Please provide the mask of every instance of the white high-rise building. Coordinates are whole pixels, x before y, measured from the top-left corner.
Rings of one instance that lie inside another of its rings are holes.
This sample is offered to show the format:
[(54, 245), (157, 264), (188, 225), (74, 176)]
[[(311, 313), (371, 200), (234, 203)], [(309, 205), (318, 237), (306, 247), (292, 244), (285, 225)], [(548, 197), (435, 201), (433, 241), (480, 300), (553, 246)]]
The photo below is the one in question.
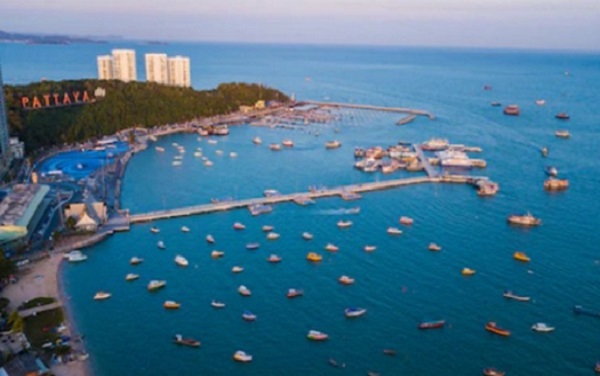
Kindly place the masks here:
[(112, 52), (113, 78), (126, 82), (133, 81), (137, 81), (136, 60), (135, 51), (126, 49), (113, 49)]
[(178, 56), (168, 58), (169, 84), (173, 86), (187, 87), (191, 87), (190, 60), (188, 57)]
[(98, 69), (98, 80), (109, 80), (113, 79), (113, 61), (111, 55), (103, 55), (97, 57)]
[(168, 84), (169, 82), (168, 65), (167, 61), (168, 61), (166, 54), (151, 53), (145, 55), (146, 74), (146, 80), (149, 82), (154, 82), (162, 84)]

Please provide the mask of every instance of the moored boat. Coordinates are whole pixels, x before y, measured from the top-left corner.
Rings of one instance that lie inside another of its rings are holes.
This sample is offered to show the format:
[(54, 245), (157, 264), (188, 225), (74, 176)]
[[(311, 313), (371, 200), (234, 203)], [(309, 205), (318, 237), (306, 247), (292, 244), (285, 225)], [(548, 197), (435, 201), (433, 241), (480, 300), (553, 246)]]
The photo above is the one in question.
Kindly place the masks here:
[(274, 230), (274, 226), (269, 225), (265, 225), (261, 227), (263, 232), (267, 232), (268, 233), (273, 231)]
[(262, 142), (262, 141), (260, 137), (254, 137), (252, 141), (253, 143), (258, 145), (263, 143)]
[(293, 298), (298, 297), (304, 295), (304, 294), (303, 290), (298, 289), (290, 288), (287, 293), (287, 298)]
[(471, 269), (466, 267), (462, 269), (461, 274), (464, 276), (471, 276), (475, 274), (477, 272), (473, 269)]
[(339, 283), (340, 283), (344, 285), (350, 285), (354, 283), (355, 281), (355, 279), (345, 275), (343, 275), (338, 279)]
[(373, 245), (367, 245), (364, 247), (364, 251), (367, 252), (371, 252), (375, 251), (377, 247)]
[(132, 273), (128, 273), (125, 278), (126, 281), (132, 281), (138, 279), (139, 279), (139, 275), (137, 274)]
[(111, 297), (111, 294), (107, 292), (100, 291), (95, 294), (93, 298), (95, 300), (105, 300)]
[(545, 333), (547, 332), (551, 332), (555, 330), (555, 327), (550, 326), (545, 323), (541, 322), (539, 322), (532, 325), (531, 328), (533, 331)]
[(337, 226), (340, 228), (347, 228), (351, 226), (352, 226), (353, 222), (348, 220), (341, 220), (337, 222)]
[(391, 235), (400, 235), (402, 234), (402, 230), (399, 229), (394, 227), (390, 227), (387, 229), (387, 233)]
[(595, 373), (600, 373), (600, 361), (597, 361), (595, 365), (595, 369), (594, 367)]
[(334, 141), (330, 141), (325, 144), (325, 148), (328, 149), (333, 149), (338, 148), (341, 146), (341, 142), (340, 142), (337, 140), (332, 140)]
[(325, 246), (325, 250), (332, 252), (337, 252), (339, 249), (340, 248), (331, 243), (329, 243)]
[(498, 370), (494, 368), (486, 368), (483, 370), (483, 374), (486, 376), (505, 376), (505, 372), (503, 371)]
[(149, 291), (155, 291), (162, 288), (166, 286), (166, 281), (162, 280), (151, 280), (148, 285), (147, 288)]
[(428, 249), (431, 251), (436, 251), (434, 252), (441, 251), (442, 247), (437, 244), (432, 242), (428, 245)]
[(251, 291), (246, 286), (242, 285), (240, 285), (238, 289), (238, 293), (243, 296), (251, 296)]
[(275, 240), (279, 239), (280, 235), (280, 234), (273, 232), (269, 232), (267, 235), (267, 239), (270, 240)]
[(232, 268), (232, 272), (235, 273), (240, 273), (244, 271), (244, 268), (240, 266), (233, 266)]
[(150, 230), (152, 234), (153, 233), (156, 234), (160, 232), (160, 231), (157, 227), (153, 226), (152, 226)]
[(185, 226), (182, 226), (181, 228), (181, 232), (188, 233), (186, 232), (190, 232), (190, 231), (189, 227)]
[(200, 341), (190, 338), (183, 338), (181, 334), (176, 334), (174, 337), (174, 343), (181, 345), (192, 347), (200, 347), (201, 344)]
[(314, 262), (318, 262), (322, 260), (322, 256), (314, 252), (309, 252), (307, 255), (307, 260), (310, 261)]
[(344, 311), (345, 316), (348, 318), (354, 318), (359, 317), (364, 315), (367, 311), (365, 308), (357, 307), (349, 307), (351, 308), (346, 308)]
[(559, 138), (570, 138), (570, 132), (567, 130), (559, 130), (555, 132), (555, 136)]
[(397, 351), (393, 349), (384, 349), (383, 352), (386, 355), (391, 356), (395, 356), (397, 353)]
[(531, 298), (527, 296), (520, 296), (515, 294), (510, 290), (505, 290), (503, 293), (503, 297), (514, 300), (522, 302), (527, 302), (531, 300)]
[(163, 303), (163, 307), (166, 309), (179, 309), (181, 306), (181, 304), (177, 302), (170, 300), (168, 300)]
[(305, 240), (311, 240), (313, 239), (313, 235), (312, 234), (308, 232), (304, 232), (302, 235), (302, 238)]
[(583, 315), (596, 317), (600, 317), (600, 311), (594, 311), (587, 309), (580, 305), (575, 305), (573, 308), (574, 313)]
[(224, 252), (223, 251), (213, 250), (211, 253), (211, 257), (214, 259), (223, 257), (224, 256)]
[(444, 327), (445, 323), (445, 320), (438, 320), (434, 321), (428, 321), (422, 322), (418, 325), (418, 329), (424, 330), (427, 329), (433, 329), (440, 328)]
[(211, 302), (211, 306), (214, 308), (225, 308), (226, 304), (222, 302), (216, 300), (212, 300)]
[(259, 248), (260, 246), (260, 244), (256, 242), (251, 242), (253, 243), (247, 243), (246, 245), (246, 249), (251, 250), (255, 250)]
[(534, 217), (531, 213), (527, 213), (524, 215), (510, 215), (507, 219), (508, 223), (510, 224), (524, 226), (537, 226), (541, 224), (541, 219)]
[(545, 105), (546, 101), (543, 99), (539, 99), (535, 101), (535, 104), (539, 106), (541, 106)]
[(215, 240), (213, 236), (209, 234), (206, 237), (206, 241), (211, 244), (215, 242)]
[(244, 351), (239, 350), (234, 353), (233, 358), (236, 361), (245, 363), (247, 362), (251, 362), (253, 359), (252, 355), (250, 355), (244, 352)]
[(175, 259), (174, 260), (177, 265), (183, 267), (187, 267), (189, 264), (188, 260), (184, 258), (184, 257), (180, 255), (176, 255)]
[(406, 216), (401, 216), (399, 220), (399, 223), (405, 225), (412, 225), (414, 222), (415, 221), (411, 218)]
[(501, 336), (510, 336), (510, 331), (501, 328), (497, 326), (498, 325), (494, 322), (489, 322), (485, 325), (485, 329), (490, 332)]
[(245, 225), (243, 225), (243, 224), (239, 222), (235, 222), (233, 226), (234, 229), (237, 230), (243, 230), (245, 229)]
[(269, 145), (269, 149), (274, 151), (278, 151), (282, 150), (282, 146), (281, 145), (276, 143), (273, 143)]
[(570, 117), (567, 113), (563, 112), (562, 112), (555, 115), (555, 118), (562, 120), (566, 120), (570, 119)]
[(70, 262), (74, 262), (73, 263), (77, 262), (81, 262), (86, 261), (88, 257), (78, 250), (74, 250), (72, 251), (67, 253), (63, 256)]
[(293, 147), (294, 145), (293, 141), (288, 139), (282, 141), (282, 145), (286, 147)]
[(569, 181), (566, 179), (562, 179), (548, 178), (544, 183), (544, 189), (550, 191), (555, 191), (564, 190), (568, 189), (569, 185)]
[(550, 176), (555, 177), (558, 175), (558, 169), (554, 166), (546, 166), (545, 169), (545, 173)]
[(250, 311), (247, 311), (247, 310), (243, 312), (242, 317), (245, 321), (255, 321), (257, 318), (257, 316)]
[(307, 337), (309, 340), (316, 341), (323, 341), (327, 340), (329, 336), (326, 334), (319, 331), (313, 330), (309, 330)]
[(516, 251), (513, 255), (513, 258), (516, 260), (524, 262), (529, 262), (531, 259), (525, 253), (520, 251)]
[(515, 116), (519, 116), (520, 114), (520, 109), (518, 105), (514, 104), (509, 104), (511, 105), (508, 105), (504, 108), (503, 113), (506, 115)]
[(165, 243), (162, 241), (158, 241), (157, 243), (157, 247), (160, 249), (165, 249), (166, 247)]
[(130, 264), (132, 265), (136, 265), (141, 264), (144, 260), (142, 258), (136, 257), (132, 257), (130, 260)]
[(541, 153), (543, 157), (547, 157), (548, 153), (548, 149), (547, 147), (543, 147), (541, 150)]
[(282, 258), (279, 256), (275, 254), (271, 254), (267, 260), (268, 262), (273, 263), (278, 263), (282, 261)]

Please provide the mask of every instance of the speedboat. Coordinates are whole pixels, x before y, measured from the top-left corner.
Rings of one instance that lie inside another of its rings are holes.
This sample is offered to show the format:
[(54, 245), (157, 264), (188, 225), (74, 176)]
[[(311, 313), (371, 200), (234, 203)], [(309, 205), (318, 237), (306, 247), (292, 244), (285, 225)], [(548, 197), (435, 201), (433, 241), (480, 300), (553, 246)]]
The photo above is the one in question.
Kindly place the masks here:
[(462, 269), (461, 274), (464, 276), (471, 276), (475, 274), (477, 272), (474, 270), (466, 267)]
[(239, 294), (243, 296), (251, 296), (251, 292), (246, 286), (242, 285), (240, 285), (238, 289)]
[(431, 251), (436, 251), (436, 252), (441, 250), (442, 248), (441, 246), (437, 245), (438, 244), (432, 242), (432, 243), (429, 244), (428, 249)]
[(69, 262), (81, 262), (87, 260), (88, 257), (78, 250), (74, 250), (64, 255), (65, 256)]
[(252, 355), (250, 355), (246, 353), (243, 351), (239, 350), (234, 353), (233, 358), (236, 361), (245, 363), (247, 362), (251, 362), (253, 358)]
[(239, 273), (243, 272), (244, 268), (240, 266), (233, 266), (232, 268), (232, 272), (235, 273)]
[(547, 324), (542, 322), (538, 322), (538, 323), (533, 324), (531, 328), (533, 331), (540, 332), (551, 332), (555, 330), (555, 327), (548, 326)]
[(504, 376), (506, 372), (498, 370), (494, 368), (487, 368), (483, 370), (483, 374), (486, 376)]
[(111, 294), (107, 292), (104, 292), (100, 291), (95, 294), (93, 298), (95, 300), (105, 300), (111, 297)]
[(545, 169), (545, 173), (550, 176), (556, 177), (558, 174), (558, 169), (554, 166), (546, 166)]
[(313, 234), (312, 234), (308, 232), (303, 232), (302, 236), (304, 240), (312, 240), (313, 238)]
[(541, 153), (543, 157), (547, 157), (548, 153), (548, 149), (547, 147), (543, 147), (541, 150)]
[(278, 263), (282, 261), (282, 258), (279, 256), (275, 254), (271, 254), (267, 260), (268, 262), (273, 263)]
[(156, 149), (155, 150), (159, 152), (163, 152), (166, 150), (162, 147), (158, 146), (154, 148)]
[(215, 308), (223, 308), (227, 305), (225, 303), (214, 300), (211, 301), (211, 306)]
[(138, 274), (130, 273), (126, 275), (125, 280), (127, 281), (131, 281), (135, 280), (139, 278), (139, 276)]
[(325, 248), (328, 251), (333, 252), (337, 252), (339, 249), (340, 248), (331, 243), (328, 243)]
[(237, 230), (243, 230), (245, 229), (245, 225), (243, 225), (243, 224), (239, 222), (235, 222), (233, 226), (234, 229)]
[(174, 301), (168, 300), (164, 302), (163, 307), (166, 309), (179, 309), (181, 305), (181, 304)]
[(273, 232), (269, 232), (267, 235), (267, 239), (270, 240), (275, 240), (279, 238), (280, 236), (280, 234)]
[(136, 257), (132, 257), (130, 260), (130, 264), (133, 265), (137, 265), (143, 262), (144, 260), (142, 258)]
[(250, 250), (254, 250), (259, 248), (260, 246), (260, 244), (256, 242), (252, 242), (254, 243), (250, 243), (246, 244), (246, 249)]
[(263, 143), (262, 142), (262, 141), (260, 137), (254, 137), (252, 141), (253, 143), (258, 145)]
[(328, 335), (324, 333), (314, 330), (309, 330), (307, 337), (309, 340), (316, 341), (324, 341), (328, 339)]
[(294, 145), (293, 141), (288, 139), (282, 141), (282, 145), (286, 147), (293, 147)]
[(399, 229), (394, 227), (390, 227), (387, 229), (387, 233), (391, 235), (400, 235), (402, 234), (402, 230)]
[(539, 99), (535, 101), (535, 104), (539, 106), (541, 106), (545, 105), (546, 101), (543, 99)]
[(213, 162), (209, 160), (205, 160), (204, 163), (204, 165), (208, 167), (213, 166), (214, 163)]
[(235, 158), (239, 155), (235, 152), (230, 152), (229, 156), (231, 157), (229, 158)]
[(555, 115), (555, 118), (563, 120), (567, 120), (571, 117), (566, 113), (562, 112)]
[(341, 146), (341, 142), (337, 140), (332, 140), (334, 141), (330, 141), (325, 144), (325, 148), (328, 149), (333, 149), (338, 148)]
[(494, 322), (489, 322), (485, 325), (485, 329), (490, 332), (501, 336), (510, 336), (510, 331), (501, 328), (497, 326), (498, 325)]
[(399, 223), (405, 225), (412, 225), (414, 222), (415, 221), (411, 218), (406, 216), (401, 216), (399, 220)]
[(155, 234), (159, 233), (160, 231), (157, 227), (153, 226), (154, 227), (151, 227), (150, 231)]
[(274, 143), (269, 145), (269, 149), (274, 151), (278, 151), (282, 150), (282, 148), (280, 144)]
[(178, 344), (179, 345), (183, 345), (191, 347), (198, 347), (201, 345), (200, 341), (195, 340), (190, 338), (183, 338), (181, 334), (176, 334), (174, 337), (174, 343)]
[(287, 294), (287, 298), (293, 298), (301, 296), (304, 294), (303, 290), (296, 289), (290, 288), (292, 289), (289, 289)]
[(520, 114), (520, 109), (518, 105), (514, 104), (509, 104), (511, 105), (508, 105), (504, 108), (503, 113), (506, 115), (515, 116), (519, 116)]
[(242, 315), (242, 318), (246, 321), (255, 321), (257, 317), (256, 315), (249, 311), (244, 311)]
[(213, 250), (211, 253), (211, 257), (214, 259), (223, 257), (224, 256), (224, 252), (223, 251)]
[(269, 225), (265, 225), (262, 227), (262, 231), (265, 232), (269, 233), (273, 231), (274, 230), (274, 226)]
[(180, 160), (175, 160), (172, 162), (172, 166), (180, 166), (182, 165), (182, 161)]
[(165, 249), (166, 247), (164, 242), (162, 241), (158, 241), (157, 243), (157, 247), (160, 249)]
[(371, 252), (375, 251), (377, 247), (372, 245), (367, 245), (364, 247), (364, 251), (367, 252)]
[(530, 257), (529, 257), (523, 252), (517, 251), (513, 254), (513, 258), (516, 260), (524, 262), (528, 262), (530, 261)]
[(348, 220), (348, 221), (341, 220), (337, 222), (337, 226), (340, 228), (347, 228), (351, 226), (352, 226), (353, 222)]
[(510, 290), (505, 290), (503, 294), (503, 295), (505, 298), (514, 300), (522, 302), (527, 302), (531, 300), (531, 297), (525, 296), (520, 296), (515, 294)]
[(215, 242), (215, 240), (213, 236), (209, 234), (209, 235), (206, 236), (206, 240), (209, 244), (210, 242), (211, 244)]
[(317, 262), (322, 260), (322, 256), (314, 252), (309, 252), (307, 255), (307, 260), (314, 262)]
[(178, 255), (177, 255), (174, 260), (175, 262), (178, 266), (187, 267), (189, 264), (188, 260), (183, 257), (184, 256)]
[(569, 138), (570, 136), (570, 132), (567, 130), (559, 130), (555, 132), (555, 136), (561, 138)]
[(442, 328), (445, 324), (445, 320), (438, 320), (436, 321), (430, 321), (422, 322), (418, 325), (418, 329), (424, 330), (427, 329), (433, 329)]
[(509, 224), (525, 226), (537, 226), (541, 224), (541, 219), (535, 217), (530, 213), (528, 213), (524, 215), (510, 215), (507, 219), (507, 220)]
[(345, 316), (348, 318), (354, 318), (359, 317), (364, 315), (367, 311), (365, 308), (355, 307), (349, 307), (351, 308), (346, 308), (344, 311)]
[(355, 279), (345, 275), (343, 275), (338, 279), (339, 283), (346, 285), (350, 285), (354, 283), (355, 281)]
[(164, 287), (165, 285), (166, 287), (166, 281), (162, 280), (151, 280), (148, 285), (147, 288), (149, 291), (155, 291)]
[(190, 231), (189, 227), (185, 226), (182, 226), (181, 229), (181, 231), (185, 233), (190, 232)]

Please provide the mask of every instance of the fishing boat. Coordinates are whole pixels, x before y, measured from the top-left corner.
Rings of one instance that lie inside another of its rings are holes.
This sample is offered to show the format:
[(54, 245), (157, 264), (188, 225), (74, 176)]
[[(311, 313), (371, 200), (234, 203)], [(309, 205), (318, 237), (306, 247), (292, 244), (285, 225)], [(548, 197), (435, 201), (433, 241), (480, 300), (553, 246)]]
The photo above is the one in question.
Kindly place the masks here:
[(443, 328), (445, 324), (445, 320), (437, 320), (435, 321), (430, 321), (422, 322), (418, 325), (418, 329), (424, 330), (428, 329), (432, 329)]
[(252, 141), (253, 143), (257, 145), (262, 144), (262, 141), (260, 137), (254, 137)]
[(552, 327), (543, 322), (539, 322), (532, 325), (531, 328), (533, 331), (545, 333), (554, 331), (556, 327)]
[(501, 336), (506, 336), (504, 337), (510, 336), (510, 331), (501, 328), (497, 326), (498, 325), (494, 322), (489, 322), (485, 325), (485, 329), (490, 332)]
[(147, 288), (149, 291), (155, 291), (162, 288), (166, 286), (166, 281), (162, 280), (151, 280), (148, 285)]
[(558, 169), (554, 166), (546, 166), (545, 169), (545, 173), (550, 176), (555, 177), (558, 175)]
[(543, 157), (547, 157), (548, 153), (548, 149), (547, 147), (543, 147), (541, 150), (541, 153)]
[(359, 317), (364, 315), (368, 311), (364, 308), (356, 307), (349, 307), (351, 308), (346, 308), (344, 311), (345, 316), (348, 318), (354, 318)]
[(216, 300), (212, 300), (211, 302), (211, 306), (214, 308), (225, 308), (226, 304), (222, 302)]
[(144, 260), (142, 258), (136, 257), (132, 257), (130, 260), (130, 264), (132, 265), (136, 265), (141, 264)]
[(211, 244), (215, 242), (215, 240), (213, 236), (209, 234), (209, 235), (206, 236), (206, 241)]
[(341, 220), (337, 222), (337, 226), (340, 228), (347, 228), (351, 226), (352, 226), (353, 222), (348, 220), (347, 221)]
[(100, 291), (95, 294), (93, 298), (95, 300), (105, 300), (111, 297), (111, 294), (107, 292)]
[(275, 240), (279, 239), (280, 235), (280, 234), (273, 232), (269, 232), (267, 235), (267, 239), (270, 240)]
[(477, 272), (474, 270), (466, 267), (462, 269), (461, 274), (464, 276), (471, 276), (475, 274)]
[(278, 263), (282, 261), (282, 258), (279, 256), (275, 254), (271, 254), (267, 260), (268, 262), (273, 263)]
[(559, 138), (566, 138), (564, 139), (570, 138), (570, 132), (567, 130), (559, 130), (555, 132), (555, 136)]
[(247, 243), (246, 245), (246, 249), (251, 250), (255, 250), (259, 248), (260, 246), (260, 244), (256, 242), (251, 242), (253, 243)]
[(243, 224), (239, 222), (235, 222), (233, 225), (233, 229), (238, 230), (244, 230), (246, 228)]
[(186, 232), (190, 232), (190, 231), (189, 227), (185, 226), (182, 226), (181, 228), (181, 232), (188, 233)]
[(345, 275), (343, 275), (338, 279), (339, 283), (340, 283), (344, 285), (350, 285), (354, 283), (355, 281), (355, 279)]
[(242, 285), (240, 285), (238, 289), (239, 294), (243, 296), (251, 296), (251, 292), (246, 286)]
[(267, 232), (268, 233), (273, 231), (274, 230), (274, 226), (269, 225), (265, 225), (261, 227), (263, 232)]
[(503, 112), (505, 115), (514, 116), (519, 116), (520, 114), (520, 109), (518, 105), (514, 104), (509, 104), (511, 105), (507, 105), (504, 109)]
[(232, 268), (232, 272), (235, 273), (240, 273), (244, 271), (244, 268), (240, 266), (233, 266)]
[(158, 241), (157, 243), (157, 247), (160, 249), (165, 249), (166, 247), (165, 243), (162, 241)]
[(328, 149), (333, 149), (338, 148), (341, 146), (341, 142), (337, 140), (332, 140), (334, 141), (330, 141), (325, 144), (325, 148)]
[(269, 145), (269, 149), (273, 151), (278, 151), (282, 150), (282, 146), (280, 144), (276, 143), (273, 143)]
[(307, 260), (314, 262), (318, 262), (322, 260), (322, 256), (314, 252), (309, 252), (307, 255)]
[(156, 234), (160, 232), (159, 228), (158, 228), (154, 226), (152, 228), (151, 226), (150, 232)]
[(399, 229), (394, 227), (390, 227), (387, 229), (387, 233), (391, 235), (400, 235), (402, 234), (402, 230)]
[(562, 112), (555, 115), (555, 118), (562, 120), (566, 120), (570, 119), (570, 116), (566, 113)]
[(330, 337), (326, 334), (315, 330), (309, 330), (307, 337), (309, 340), (316, 341), (324, 341), (328, 339)]
[(331, 243), (329, 243), (325, 246), (325, 250), (332, 252), (337, 252), (339, 249), (340, 248)]
[(290, 290), (289, 288), (286, 296), (291, 299), (296, 297), (303, 296), (304, 294), (303, 290), (295, 289), (291, 288)]
[(405, 225), (412, 225), (414, 222), (415, 221), (411, 218), (406, 216), (401, 216), (399, 220), (399, 223)]
[(86, 261), (88, 257), (78, 250), (74, 250), (65, 254), (65, 257), (68, 261), (73, 263)]
[(313, 238), (313, 234), (312, 234), (308, 232), (303, 232), (302, 237), (305, 240), (312, 240)]
[(505, 290), (503, 293), (503, 297), (505, 298), (514, 300), (522, 302), (527, 302), (531, 300), (531, 297), (525, 296), (520, 296), (515, 294), (510, 290)]
[(371, 252), (375, 251), (377, 247), (372, 245), (367, 245), (364, 247), (364, 251), (367, 252)]
[(242, 318), (246, 321), (255, 321), (257, 318), (257, 316), (250, 311), (244, 311), (242, 315)]
[(525, 253), (520, 251), (516, 251), (513, 255), (513, 258), (516, 260), (524, 262), (529, 262), (531, 259)]
[(524, 226), (537, 226), (541, 224), (541, 219), (535, 217), (530, 213), (528, 213), (524, 215), (510, 215), (507, 219), (508, 223), (510, 224)]
[(548, 191), (557, 191), (564, 190), (568, 189), (569, 185), (569, 181), (566, 179), (562, 179), (548, 178), (544, 183), (544, 189)]
[(594, 311), (587, 309), (580, 305), (575, 305), (573, 309), (574, 313), (584, 315), (596, 317), (600, 317), (600, 311)]
[(211, 257), (214, 259), (220, 258), (224, 256), (224, 252), (223, 251), (213, 250), (211, 253)]
[(179, 266), (183, 267), (187, 267), (189, 264), (188, 260), (184, 258), (184, 257), (180, 255), (176, 255), (174, 262)]
[(503, 371), (498, 370), (494, 368), (486, 368), (483, 370), (483, 374), (486, 376), (505, 376), (505, 372)]
[(181, 304), (174, 301), (168, 300), (163, 303), (163, 307), (166, 309), (179, 309), (181, 305)]
[(132, 273), (128, 273), (125, 278), (126, 281), (131, 281), (139, 279), (139, 275), (137, 274)]
[(286, 147), (293, 147), (294, 145), (293, 141), (288, 139), (282, 141), (282, 145)]
[(432, 242), (428, 245), (428, 249), (431, 251), (436, 251), (434, 252), (441, 251), (442, 247), (437, 244)]
[(235, 361), (244, 363), (251, 362), (253, 359), (252, 355), (250, 355), (244, 352), (244, 351), (239, 350), (234, 353), (233, 358)]
[(174, 343), (181, 345), (192, 347), (200, 347), (201, 344), (200, 341), (189, 338), (183, 338), (181, 334), (176, 334), (174, 337)]

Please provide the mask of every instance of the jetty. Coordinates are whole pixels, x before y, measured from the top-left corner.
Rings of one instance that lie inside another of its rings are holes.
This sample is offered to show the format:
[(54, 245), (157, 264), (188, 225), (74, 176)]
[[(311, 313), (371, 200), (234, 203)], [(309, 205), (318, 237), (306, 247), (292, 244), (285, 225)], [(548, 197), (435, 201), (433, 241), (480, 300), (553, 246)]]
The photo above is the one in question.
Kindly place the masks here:
[(305, 100), (301, 102), (304, 104), (310, 104), (317, 105), (323, 107), (329, 107), (346, 108), (359, 109), (379, 111), (391, 112), (404, 113), (409, 115), (422, 116), (428, 117), (431, 121), (435, 118), (430, 112), (423, 110), (407, 108), (397, 107), (387, 107), (371, 105), (359, 104), (355, 104), (335, 102), (325, 102), (317, 101)]
[(422, 149), (420, 145), (416, 144), (413, 145), (413, 146), (422, 165), (427, 174), (430, 178), (435, 178), (439, 176), (439, 172), (435, 169), (433, 167), (429, 161), (429, 160), (424, 154)]

